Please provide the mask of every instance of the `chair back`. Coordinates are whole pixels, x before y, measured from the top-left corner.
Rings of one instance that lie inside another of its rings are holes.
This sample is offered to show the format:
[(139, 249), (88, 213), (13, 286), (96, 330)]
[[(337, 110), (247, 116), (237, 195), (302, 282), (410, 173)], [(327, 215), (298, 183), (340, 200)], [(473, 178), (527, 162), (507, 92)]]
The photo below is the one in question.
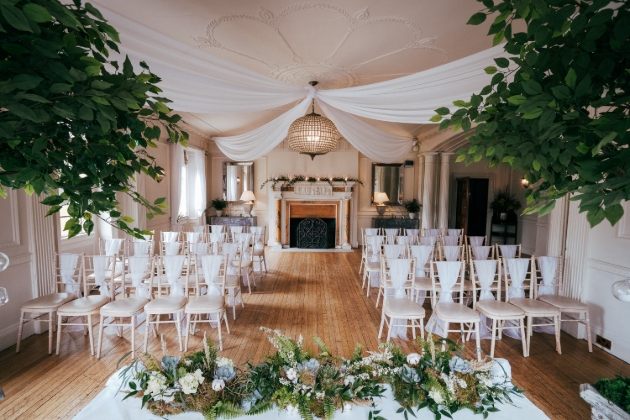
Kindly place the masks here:
[(134, 241), (128, 240), (127, 245), (127, 256), (153, 256), (154, 250), (153, 241)]
[(504, 284), (506, 288), (506, 303), (511, 299), (526, 297), (526, 292), (529, 292), (529, 298), (534, 300), (534, 294), (531, 290), (533, 282), (532, 279), (532, 267), (534, 267), (534, 258), (501, 258), (502, 262), (502, 273), (504, 280)]
[(266, 226), (253, 226), (249, 228), (252, 235), (252, 239), (253, 245), (255, 249), (263, 249), (264, 247), (266, 230)]
[[(168, 295), (173, 296), (188, 296), (188, 287), (190, 268), (189, 264), (190, 260), (188, 255), (162, 255), (156, 257), (157, 261), (157, 290), (158, 296), (163, 296), (168, 289)], [(153, 287), (153, 282), (151, 279), (151, 291)]]
[(419, 236), (420, 229), (404, 229), (405, 235), (411, 238), (409, 244), (412, 245), (417, 245)]
[(463, 229), (445, 229), (445, 231), (444, 235), (447, 236), (454, 236), (461, 237), (463, 233)]
[(496, 244), (496, 254), (498, 258), (504, 258), (508, 259), (515, 258), (521, 258), (521, 244), (513, 245), (502, 245)]
[(424, 245), (411, 245), (410, 248), (411, 257), (414, 259), (415, 265), (415, 277), (428, 277), (427, 273), (429, 270), (428, 264), (432, 258), (433, 252), (433, 247)]
[(441, 234), (441, 229), (422, 229), (422, 236), (428, 236), (439, 237)]
[[(486, 259), (488, 260), (470, 260), (470, 275), (473, 288), (473, 308), (476, 308), (477, 301), (500, 299), (501, 293), (500, 260)], [(478, 291), (480, 292), (478, 298), (477, 295)]]
[(107, 239), (99, 238), (99, 255), (116, 256), (118, 257), (126, 254), (125, 247), (126, 243), (125, 239), (119, 238)]
[(197, 296), (200, 296), (203, 285), (206, 287), (208, 295), (218, 295), (223, 296), (225, 288), (225, 279), (226, 273), (225, 260), (225, 256), (221, 255), (200, 255), (195, 259), (196, 284)]
[(209, 237), (209, 241), (211, 245), (211, 249), (213, 254), (221, 254), (221, 248), (224, 242), (226, 242), (226, 233), (218, 232), (212, 232)]
[(210, 225), (210, 232), (213, 233), (224, 233), (225, 231), (225, 226), (223, 225)]
[(424, 235), (426, 236), (421, 236), (419, 239), (421, 245), (430, 246), (435, 246), (437, 242), (437, 236), (428, 236)]
[(55, 253), (54, 256), (53, 277), (55, 285), (55, 292), (63, 288), (64, 291), (77, 297), (81, 297), (82, 292), (81, 287), (82, 274), (83, 254)]
[(410, 236), (396, 236), (395, 239), (395, 244), (408, 245), (406, 246), (411, 245), (412, 241), (412, 237)]
[[(194, 244), (202, 242), (206, 242), (206, 240), (205, 236), (203, 232), (185, 232), (185, 250), (190, 253), (192, 248)], [(193, 226), (196, 227), (198, 226)]]
[(448, 246), (456, 246), (460, 245), (460, 237), (458, 236), (442, 236), (441, 239), (443, 245)]
[[(433, 307), (439, 303), (450, 303), (454, 302), (452, 294), (457, 291), (462, 297), (464, 292), (464, 287), (465, 265), (463, 261), (431, 261), (431, 276), (433, 293), (432, 294)], [(459, 304), (463, 304), (465, 299), (459, 299)], [(439, 300), (436, 300), (439, 293)], [(440, 288), (438, 291), (438, 283)]]
[(238, 234), (246, 232), (246, 227), (242, 226), (228, 226), (231, 238), (230, 236), (230, 238), (233, 243), (235, 240), (235, 235)]
[(160, 236), (161, 240), (161, 242), (176, 242), (181, 241), (181, 239), (182, 235), (180, 231), (162, 231)]
[(562, 294), (563, 274), (564, 261), (562, 257), (544, 256), (537, 257), (533, 257), (534, 262), (532, 275), (534, 280), (534, 298), (545, 295)]
[(167, 256), (180, 255), (185, 253), (185, 248), (183, 243), (178, 241), (172, 242), (160, 242), (160, 255)]
[[(134, 289), (135, 291), (134, 296), (150, 300), (152, 296), (150, 290), (153, 283), (153, 277), (155, 274), (154, 266), (155, 258), (147, 255), (128, 256), (125, 274), (122, 277), (121, 290), (125, 291), (127, 287)], [(131, 283), (127, 286), (126, 283), (127, 279)], [(148, 279), (148, 284), (144, 282)]]
[(209, 225), (193, 225), (192, 227), (192, 231), (197, 233), (201, 233), (202, 237), (201, 241), (207, 242), (208, 240), (209, 229)]
[(378, 261), (381, 251), (382, 246), (385, 241), (385, 237), (377, 235), (366, 235), (366, 239), (368, 246), (368, 251), (372, 252), (373, 261)]
[(468, 245), (468, 257), (469, 261), (476, 260), (490, 260), (494, 259), (494, 246), (472, 246)]
[(395, 237), (399, 235), (400, 233), (400, 229), (398, 228), (385, 228), (384, 230), (387, 241), (387, 244), (395, 244)]
[[(114, 255), (110, 256), (106, 255), (87, 255), (82, 254), (82, 262), (83, 294), (87, 297), (94, 288), (99, 287), (99, 294), (109, 297), (110, 301), (114, 299), (113, 275), (115, 275), (116, 259)], [(120, 274), (122, 276), (122, 269)]]
[(239, 272), (234, 265), (234, 261), (236, 260), (236, 256), (239, 251), (239, 243), (224, 243), (221, 250), (222, 253), (225, 257), (226, 275), (233, 275), (240, 274), (240, 264), (239, 267)]
[(382, 246), (382, 253), (381, 258), (394, 259), (407, 258), (408, 256), (407, 250), (407, 246), (402, 244), (386, 244)]
[(408, 258), (385, 258), (381, 259), (381, 281), (385, 288), (384, 295), (384, 300), (387, 300), (388, 294), (387, 288), (394, 288), (394, 298), (409, 298), (412, 293), (406, 293), (407, 290), (412, 291), (414, 287), (415, 277), (415, 263), (414, 259)]
[(487, 239), (486, 236), (468, 236), (466, 237), (467, 245), (474, 246), (483, 246), (486, 242)]
[(439, 246), (440, 254), (440, 260), (447, 261), (456, 261), (463, 260), (463, 246)]

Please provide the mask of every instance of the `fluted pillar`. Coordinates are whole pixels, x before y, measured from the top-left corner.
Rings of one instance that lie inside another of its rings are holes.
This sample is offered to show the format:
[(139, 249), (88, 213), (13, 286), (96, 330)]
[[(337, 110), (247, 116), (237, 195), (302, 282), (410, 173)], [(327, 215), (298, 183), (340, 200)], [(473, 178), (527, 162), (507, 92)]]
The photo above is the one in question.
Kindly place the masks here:
[(350, 208), (351, 202), (349, 198), (341, 200), (343, 205), (344, 215), (344, 226), (343, 233), (344, 231), (342, 249), (351, 249), (350, 240)]
[(563, 256), (565, 252), (567, 220), (568, 214), (568, 207), (569, 203), (567, 194), (565, 196), (557, 200), (553, 211), (549, 215), (548, 230), (547, 255), (556, 257)]
[(270, 210), (268, 214), (269, 226), (269, 234), (268, 245), (274, 249), (281, 249), (281, 213), (282, 197), (279, 185), (276, 191), (270, 188), (269, 201), (269, 208)]
[(438, 228), (443, 229), (448, 229), (449, 198), (450, 194), (450, 158), (453, 153), (441, 153), (440, 183), (439, 188), (439, 205)]
[(35, 273), (34, 277), (37, 281), (33, 285), (33, 297), (37, 297), (57, 292), (53, 278), (54, 260), (53, 254), (58, 252), (58, 245), (59, 231), (56, 227), (59, 222), (58, 215), (46, 217), (46, 214), (51, 208), (40, 203), (45, 197), (44, 195), (40, 196), (34, 194), (28, 198), (30, 214), (30, 238), (33, 266)]
[(424, 154), (424, 172), (423, 187), (422, 228), (425, 229), (429, 229), (434, 227), (435, 209), (435, 164), (437, 153), (433, 152), (428, 152)]
[(563, 281), (563, 295), (571, 298), (580, 300), (582, 298), (584, 281), (585, 281), (587, 270), (586, 264), (588, 256), (588, 246), (590, 231), (590, 226), (586, 218), (586, 213), (579, 213), (579, 202), (575, 201), (569, 201), (569, 212), (566, 239), (566, 244), (565, 263)]
[[(423, 154), (418, 154), (418, 165), (417, 174), (418, 178), (417, 183), (417, 193), (416, 197), (421, 205), (423, 204), (423, 197), (424, 175), (424, 158)], [(417, 216), (421, 217), (422, 213)]]

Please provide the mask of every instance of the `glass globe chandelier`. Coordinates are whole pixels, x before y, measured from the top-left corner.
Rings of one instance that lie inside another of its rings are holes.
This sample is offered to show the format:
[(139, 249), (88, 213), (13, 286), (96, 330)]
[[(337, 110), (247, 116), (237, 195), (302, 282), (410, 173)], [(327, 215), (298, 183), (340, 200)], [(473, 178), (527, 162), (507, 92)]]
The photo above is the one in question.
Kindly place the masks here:
[[(340, 136), (333, 122), (326, 118), (314, 112), (314, 100), (313, 98), (312, 112), (295, 120), (289, 128), (287, 136), (291, 149), (301, 154), (308, 154), (313, 160), (316, 155), (327, 154), (334, 149)], [(309, 83), (314, 87), (318, 82), (313, 81)]]

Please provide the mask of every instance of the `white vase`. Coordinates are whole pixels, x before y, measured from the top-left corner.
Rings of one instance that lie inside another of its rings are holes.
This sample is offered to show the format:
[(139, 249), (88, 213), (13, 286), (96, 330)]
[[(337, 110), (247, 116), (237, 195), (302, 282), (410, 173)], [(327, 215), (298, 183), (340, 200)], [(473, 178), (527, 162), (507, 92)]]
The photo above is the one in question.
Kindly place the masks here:
[(223, 212), (222, 210), (216, 210), (216, 215), (217, 217), (221, 217)]
[(409, 218), (411, 219), (415, 219), (416, 217), (416, 213), (409, 213)]

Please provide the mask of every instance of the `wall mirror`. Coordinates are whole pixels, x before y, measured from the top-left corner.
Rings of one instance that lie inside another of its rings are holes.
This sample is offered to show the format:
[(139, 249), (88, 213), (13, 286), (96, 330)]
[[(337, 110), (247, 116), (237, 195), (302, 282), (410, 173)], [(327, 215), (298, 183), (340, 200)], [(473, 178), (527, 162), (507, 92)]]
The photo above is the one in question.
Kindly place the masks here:
[(240, 201), (241, 194), (245, 191), (254, 191), (254, 162), (223, 162), (223, 191), (225, 200), (231, 202)]
[(403, 179), (404, 171), (403, 164), (391, 164), (373, 163), (372, 168), (372, 201), (376, 192), (385, 192), (390, 201), (389, 200), (389, 205), (402, 205), (403, 199)]

